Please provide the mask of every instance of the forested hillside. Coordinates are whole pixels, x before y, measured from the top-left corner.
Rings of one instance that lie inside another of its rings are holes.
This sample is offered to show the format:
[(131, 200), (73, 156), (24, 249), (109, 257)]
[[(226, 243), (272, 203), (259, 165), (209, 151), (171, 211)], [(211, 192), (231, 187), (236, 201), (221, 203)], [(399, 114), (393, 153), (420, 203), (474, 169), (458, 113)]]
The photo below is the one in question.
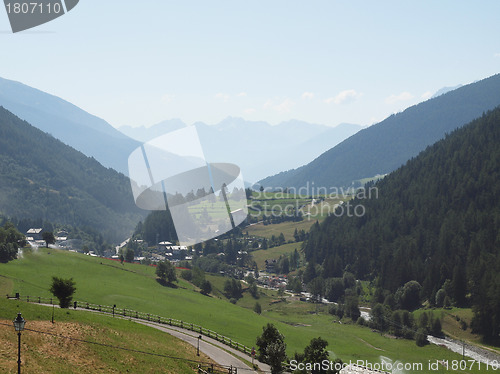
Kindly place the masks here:
[(8, 217), (36, 219), (80, 227), (84, 226), (99, 230), (108, 241), (122, 240), (131, 233), (136, 224), (146, 215), (135, 206), (128, 177), (111, 169), (106, 169), (93, 158), (88, 157), (23, 121), (0, 106), (0, 214)]
[(304, 249), (307, 261), (323, 265), (323, 277), (338, 277), (334, 269), (345, 269), (354, 273), (358, 279), (373, 279), (378, 287), (377, 302), (383, 302), (386, 296), (393, 294), (408, 281), (415, 280), (420, 283), (422, 300), (434, 305), (438, 291), (441, 298), (446, 295), (457, 306), (473, 305), (475, 313), (473, 328), (486, 336), (498, 337), (500, 330), (500, 107), (449, 135), (376, 184), (379, 198), (353, 200), (352, 205), (362, 204), (367, 209), (364, 217), (331, 215), (320, 225), (314, 225)]
[(353, 181), (381, 174), (392, 172), (430, 145), (441, 139), (444, 135), (482, 115), (486, 111), (491, 110), (500, 104), (500, 74), (493, 76), (457, 89), (409, 108), (402, 112), (391, 116), (379, 123), (362, 130), (326, 152), (305, 166), (269, 177), (259, 182), (265, 187), (292, 187), (299, 188), (303, 186), (330, 187), (351, 186)]

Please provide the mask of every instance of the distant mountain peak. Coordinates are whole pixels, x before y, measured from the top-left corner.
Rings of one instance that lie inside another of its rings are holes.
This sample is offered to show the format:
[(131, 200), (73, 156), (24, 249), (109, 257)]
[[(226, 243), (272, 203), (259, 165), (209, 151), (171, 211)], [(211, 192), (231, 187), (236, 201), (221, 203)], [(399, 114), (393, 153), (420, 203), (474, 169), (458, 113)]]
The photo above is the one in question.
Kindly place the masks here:
[(457, 89), (463, 87), (462, 83), (461, 85), (460, 83), (459, 85), (451, 87), (444, 87), (435, 92), (434, 95), (431, 96), (431, 99), (440, 96), (449, 92)]

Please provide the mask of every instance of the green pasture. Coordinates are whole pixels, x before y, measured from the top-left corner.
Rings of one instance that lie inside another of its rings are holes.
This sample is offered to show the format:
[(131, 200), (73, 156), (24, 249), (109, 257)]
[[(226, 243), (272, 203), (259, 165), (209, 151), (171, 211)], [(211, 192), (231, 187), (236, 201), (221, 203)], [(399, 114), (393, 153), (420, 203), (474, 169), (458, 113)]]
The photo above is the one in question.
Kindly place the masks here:
[[(22, 373), (86, 373), (90, 374), (99, 372), (114, 373), (140, 373), (151, 372), (192, 373), (196, 364), (184, 360), (209, 360), (206, 356), (198, 358), (194, 347), (158, 330), (126, 320), (89, 312), (58, 309), (4, 298), (0, 300), (0, 343), (1, 347), (0, 366), (2, 373), (17, 373), (17, 336), (11, 322), (20, 311), (27, 322), (22, 337)], [(78, 341), (60, 337), (60, 335), (78, 340)], [(107, 346), (93, 344), (88, 342), (104, 344)], [(54, 325), (51, 321), (54, 312)]]
[[(312, 338), (320, 336), (328, 341), (332, 357), (338, 356), (345, 361), (361, 359), (379, 363), (381, 356), (406, 362), (425, 362), (429, 360), (460, 359), (459, 355), (437, 346), (416, 347), (415, 342), (380, 335), (365, 327), (337, 322), (323, 310), (317, 315), (317, 306), (296, 300), (280, 301), (275, 295), (266, 293), (259, 299), (263, 312), (260, 316), (250, 309), (256, 301), (244, 291), (244, 298), (234, 306), (223, 297), (203, 296), (188, 282), (181, 280), (173, 287), (163, 286), (156, 281), (153, 267), (136, 264), (129, 264), (52, 249), (41, 249), (35, 253), (28, 253), (21, 259), (0, 265), (0, 288), (4, 293), (50, 297), (49, 289), (52, 276), (75, 279), (77, 289), (75, 299), (96, 304), (117, 305), (117, 308), (126, 308), (183, 320), (204, 326), (248, 346), (254, 346), (256, 337), (261, 334), (263, 325), (273, 322), (285, 336), (289, 356), (296, 351), (302, 351)], [(224, 278), (209, 278), (217, 288), (223, 287)], [(435, 373), (460, 373), (461, 371), (442, 370)], [(2, 310), (1, 318), (11, 319), (11, 312), (6, 315)], [(21, 303), (23, 309), (31, 306)]]

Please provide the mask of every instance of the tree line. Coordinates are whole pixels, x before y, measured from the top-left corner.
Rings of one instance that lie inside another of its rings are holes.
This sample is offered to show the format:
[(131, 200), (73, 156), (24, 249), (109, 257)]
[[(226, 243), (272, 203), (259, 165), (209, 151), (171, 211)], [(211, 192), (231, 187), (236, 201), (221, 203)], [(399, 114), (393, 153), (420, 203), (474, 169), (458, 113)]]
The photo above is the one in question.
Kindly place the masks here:
[[(374, 301), (385, 305), (395, 302), (397, 308), (414, 309), (426, 300), (430, 305), (441, 306), (445, 303), (462, 307), (472, 306), (474, 311), (473, 330), (487, 337), (497, 337), (500, 332), (500, 216), (500, 107), (465, 126), (453, 132), (399, 169), (377, 183), (379, 198), (354, 201), (365, 206), (366, 214), (360, 217), (328, 216), (322, 224), (317, 223), (312, 226), (304, 250), (306, 260), (320, 268), (324, 278), (341, 276), (342, 271), (349, 271), (358, 279), (372, 280), (376, 288)], [(418, 299), (405, 299), (405, 286), (409, 281), (418, 289)]]

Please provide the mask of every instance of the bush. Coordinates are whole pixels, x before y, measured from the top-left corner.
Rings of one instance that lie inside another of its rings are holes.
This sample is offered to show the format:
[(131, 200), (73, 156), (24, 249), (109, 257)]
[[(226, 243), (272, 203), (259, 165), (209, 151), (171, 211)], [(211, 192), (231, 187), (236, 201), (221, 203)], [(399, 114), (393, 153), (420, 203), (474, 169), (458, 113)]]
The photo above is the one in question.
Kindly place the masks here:
[(256, 283), (254, 282), (252, 283), (251, 283), (249, 287), (249, 291), (251, 295), (254, 299), (258, 299), (260, 297), (258, 288)]
[(468, 326), (466, 322), (462, 320), (461, 319), (460, 324), (461, 329), (465, 331), (466, 329), (467, 331)]
[(364, 326), (365, 324), (365, 320), (364, 318), (360, 316), (357, 320), (356, 324), (357, 323), (359, 325)]
[(447, 296), (445, 296), (443, 303), (443, 308), (447, 309), (450, 308), (451, 304), (451, 301), (449, 297)]
[(344, 315), (344, 306), (340, 304), (339, 304), (336, 311), (336, 315), (340, 318), (338, 319), (342, 319)]
[(212, 291), (212, 286), (210, 282), (211, 281), (205, 280), (201, 283), (200, 289), (202, 294), (207, 295)]
[(402, 330), (402, 337), (406, 339), (410, 340), (415, 338), (415, 334), (414, 330), (410, 328), (405, 326)]
[(447, 295), (446, 296), (446, 292), (444, 289), (440, 289), (436, 294), (435, 299), (435, 303), (438, 308), (439, 308), (443, 307), (445, 298)]
[(227, 279), (224, 284), (224, 292), (227, 298), (238, 299), (242, 297), (242, 289), (241, 282), (233, 278), (229, 279)]
[(181, 278), (182, 278), (187, 281), (191, 281), (192, 279), (192, 271), (190, 270), (183, 270), (181, 273)]
[(334, 315), (338, 314), (337, 313), (337, 306), (334, 304), (333, 304), (329, 306), (328, 310), (329, 314)]
[(59, 304), (61, 308), (67, 308), (70, 306), (74, 292), (76, 291), (75, 283), (72, 278), (68, 279), (65, 279), (53, 276), (52, 279), (52, 284), (50, 290), (51, 293), (59, 300)]
[(256, 345), (258, 348), (258, 359), (263, 362), (269, 364), (271, 367), (271, 371), (273, 374), (281, 372), (283, 368), (282, 364), (286, 359), (286, 345), (284, 341), (284, 337), (273, 324), (268, 323), (267, 326), (263, 327), (263, 334), (257, 338)]
[(422, 328), (419, 328), (416, 333), (415, 338), (417, 346), (422, 347), (428, 344), (427, 336), (427, 332)]
[(443, 335), (442, 332), (442, 326), (439, 318), (434, 319), (431, 326), (431, 332), (433, 336), (439, 337)]
[(253, 309), (254, 312), (260, 315), (262, 313), (262, 309), (260, 303), (258, 302), (256, 302)]
[(158, 263), (156, 269), (156, 274), (161, 280), (166, 281), (169, 283), (176, 282), (177, 278), (174, 265), (173, 265), (170, 261), (166, 260)]

